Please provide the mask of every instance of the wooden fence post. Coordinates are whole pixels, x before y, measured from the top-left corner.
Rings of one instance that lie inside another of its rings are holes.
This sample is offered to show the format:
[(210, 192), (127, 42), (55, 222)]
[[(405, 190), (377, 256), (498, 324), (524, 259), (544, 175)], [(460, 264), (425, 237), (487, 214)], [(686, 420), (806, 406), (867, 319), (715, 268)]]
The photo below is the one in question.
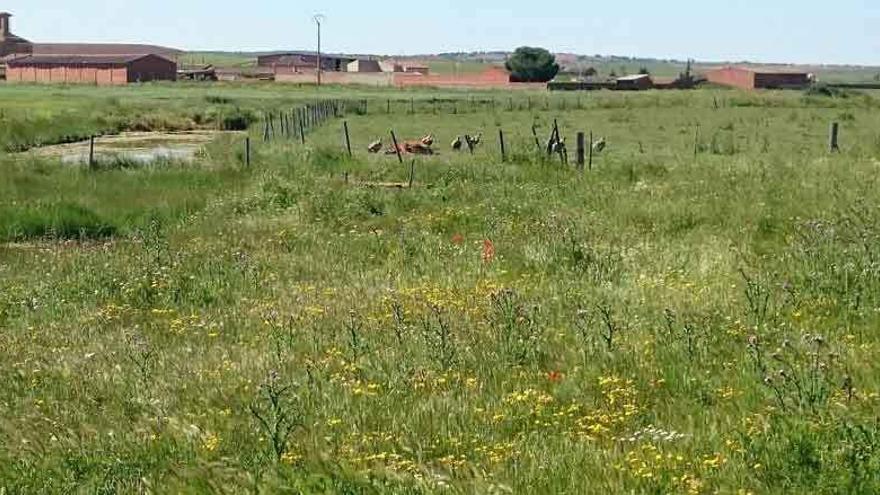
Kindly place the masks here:
[(413, 159), (411, 164), (411, 168), (410, 173), (408, 186), (410, 190), (412, 188), (414, 183), (415, 167), (416, 160), (414, 159)]
[(245, 140), (245, 161), (246, 167), (250, 168), (251, 164), (251, 141), (249, 135)]
[(833, 122), (830, 127), (829, 140), (829, 152), (839, 152), (840, 150), (838, 139), (839, 137), (839, 122)]
[(90, 168), (94, 168), (96, 164), (95, 159), (95, 135), (90, 136), (88, 164)]
[(503, 129), (499, 129), (499, 139), (502, 163), (506, 162), (506, 150)]
[(392, 139), (393, 144), (400, 164), (403, 164), (402, 154), (401, 153), (396, 136), (393, 130), (390, 131), (390, 132)]
[(344, 121), (343, 124), (345, 139), (346, 146), (348, 154), (350, 158), (352, 157), (352, 153), (350, 139), (349, 129), (347, 121)]
[(589, 155), (588, 166), (590, 171), (592, 171), (593, 167), (593, 154), (594, 140), (593, 133), (594, 132), (590, 131), (589, 142), (589, 150), (588, 148)]
[(577, 166), (579, 171), (583, 172), (585, 164), (585, 132), (577, 132)]
[(536, 146), (538, 153), (542, 153), (542, 147), (540, 143), (540, 140), (537, 134), (536, 124), (533, 124), (531, 129), (533, 134)]
[[(304, 119), (305, 118), (300, 118), (299, 121), (300, 132), (301, 144), (304, 145), (306, 144), (305, 134)], [(302, 112), (303, 116), (305, 116), (305, 112)]]
[(552, 156), (553, 150), (553, 145), (560, 140), (560, 136), (557, 119), (554, 119), (554, 125), (551, 134), (550, 139), (548, 140), (547, 151), (547, 155), (549, 159)]

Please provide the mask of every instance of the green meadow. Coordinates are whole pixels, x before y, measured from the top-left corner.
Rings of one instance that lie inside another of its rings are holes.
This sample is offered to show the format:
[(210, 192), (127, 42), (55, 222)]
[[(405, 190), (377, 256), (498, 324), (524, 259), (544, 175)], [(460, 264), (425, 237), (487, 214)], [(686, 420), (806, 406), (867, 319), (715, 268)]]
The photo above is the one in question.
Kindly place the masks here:
[[(721, 90), (626, 93), (396, 91), (271, 85), (155, 85), (121, 88), (3, 87), (0, 99), (0, 493), (605, 493), (676, 494), (877, 493), (880, 489), (880, 194), (880, 101), (875, 93), (740, 92)], [(178, 131), (196, 129), (227, 130), (190, 161), (104, 162), (93, 168), (38, 154), (40, 146), (129, 131)], [(308, 131), (305, 144), (285, 132), (265, 140), (263, 117), (323, 99), (366, 100), (366, 110), (350, 111)], [(379, 138), (388, 147), (391, 129), (401, 141), (435, 135), (434, 156), (368, 155), (366, 146)], [(608, 143), (583, 172), (574, 163), (577, 131)], [(555, 121), (566, 140), (569, 164), (544, 150)], [(483, 133), (473, 152), (451, 150), (453, 138)], [(840, 123), (840, 152), (828, 152), (830, 123)], [(349, 126), (353, 156), (344, 147), (343, 119)], [(252, 142), (251, 167), (245, 166), (244, 136)], [(498, 130), (504, 131), (506, 154), (502, 160)]]

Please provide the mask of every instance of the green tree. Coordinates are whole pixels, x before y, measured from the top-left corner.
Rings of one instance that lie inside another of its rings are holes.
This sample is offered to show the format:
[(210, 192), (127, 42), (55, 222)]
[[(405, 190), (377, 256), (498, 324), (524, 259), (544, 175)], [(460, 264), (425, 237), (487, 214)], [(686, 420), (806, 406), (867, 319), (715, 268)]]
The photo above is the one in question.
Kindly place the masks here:
[(556, 62), (555, 56), (545, 49), (532, 47), (520, 47), (511, 55), (506, 63), (507, 70), (511, 72), (511, 80), (515, 82), (547, 82), (551, 80), (558, 74), (560, 67)]

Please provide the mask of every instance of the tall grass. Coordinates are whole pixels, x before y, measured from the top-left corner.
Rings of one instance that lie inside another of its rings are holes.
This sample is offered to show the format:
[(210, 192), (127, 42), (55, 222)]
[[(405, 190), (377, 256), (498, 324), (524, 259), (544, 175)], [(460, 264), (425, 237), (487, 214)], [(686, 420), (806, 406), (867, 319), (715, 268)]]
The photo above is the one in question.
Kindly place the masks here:
[[(578, 111), (570, 94), (567, 110), (524, 110), (526, 95), (516, 95), (517, 111), (484, 108), (432, 114), (430, 92), (417, 93), (424, 110), (415, 116), (381, 113), (383, 100), (400, 95), (364, 92), (377, 112), (348, 116), (356, 156), (343, 152), (339, 121), (312, 132), (305, 147), (292, 140), (263, 141), (253, 128), (253, 168), (242, 167), (240, 139), (225, 137), (209, 146), (203, 162), (94, 171), (3, 157), (0, 208), (0, 328), (0, 487), (11, 493), (87, 491), (374, 493), (873, 493), (880, 490), (880, 381), (875, 370), (880, 279), (875, 242), (879, 236), (877, 118), (873, 100), (709, 92), (589, 96)], [(609, 142), (588, 173), (580, 173), (536, 152), (531, 125), (546, 139), (554, 117), (571, 144), (576, 130), (592, 131)], [(391, 129), (404, 139), (435, 133), (439, 155), (417, 158), (412, 189), (385, 186), (409, 180), (410, 169), (392, 156), (366, 154), (365, 146)], [(473, 155), (448, 150), (454, 136), (482, 131), (487, 138)], [(843, 153), (825, 152), (828, 121), (841, 120)], [(499, 125), (506, 131), (510, 160), (502, 164), (494, 138)], [(212, 88), (214, 95), (243, 102), (240, 88)], [(152, 98), (191, 90), (146, 87)], [(277, 105), (312, 95), (293, 89)], [(265, 88), (254, 87), (253, 96), (272, 102)]]

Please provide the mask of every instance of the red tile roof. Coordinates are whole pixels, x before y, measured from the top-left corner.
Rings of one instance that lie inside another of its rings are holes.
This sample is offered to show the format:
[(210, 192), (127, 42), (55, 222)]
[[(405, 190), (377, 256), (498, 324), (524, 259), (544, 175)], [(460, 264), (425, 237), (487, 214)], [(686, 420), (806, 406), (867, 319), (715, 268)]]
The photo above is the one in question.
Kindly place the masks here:
[(7, 64), (10, 67), (37, 65), (45, 66), (78, 65), (124, 65), (151, 56), (162, 58), (161, 56), (152, 54), (143, 54), (145, 55), (89, 56), (51, 56), (41, 55), (20, 57), (9, 60)]
[(80, 56), (139, 55), (154, 54), (166, 57), (174, 57), (184, 52), (176, 49), (152, 45), (134, 44), (107, 44), (85, 43), (34, 43), (33, 48), (33, 55), (69, 56), (74, 55)]

